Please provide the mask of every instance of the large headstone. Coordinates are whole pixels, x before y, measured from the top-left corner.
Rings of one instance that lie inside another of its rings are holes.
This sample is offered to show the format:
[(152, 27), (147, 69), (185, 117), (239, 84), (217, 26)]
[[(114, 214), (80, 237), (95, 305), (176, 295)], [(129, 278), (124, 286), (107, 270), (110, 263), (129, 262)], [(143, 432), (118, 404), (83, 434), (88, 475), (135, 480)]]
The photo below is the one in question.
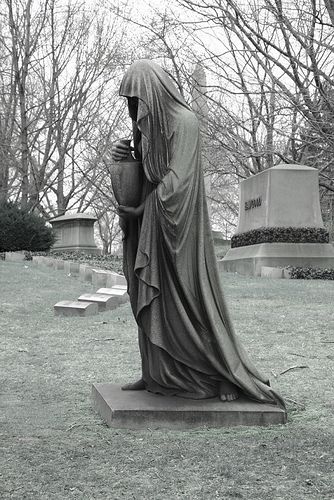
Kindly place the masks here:
[(50, 222), (56, 234), (57, 239), (51, 250), (56, 251), (81, 251), (87, 253), (98, 254), (102, 252), (97, 247), (94, 240), (94, 224), (96, 220), (96, 217), (90, 214), (80, 213), (68, 214), (51, 219)]
[[(318, 169), (300, 165), (282, 164), (271, 168), (241, 182), (240, 187), (239, 220), (236, 235), (261, 228), (283, 228), (287, 227), (300, 228), (324, 228), (320, 208), (318, 178)], [(230, 249), (226, 255), (220, 262), (221, 268), (228, 271), (252, 275), (260, 275), (262, 266), (277, 267), (284, 267), (289, 265), (298, 266), (323, 267), (334, 267), (334, 250), (332, 245), (328, 243), (280, 243), (260, 243)]]
[(239, 222), (236, 233), (240, 233), (261, 227), (324, 227), (321, 214), (320, 207), (317, 169), (298, 165), (282, 164), (266, 170), (241, 182), (240, 189)]

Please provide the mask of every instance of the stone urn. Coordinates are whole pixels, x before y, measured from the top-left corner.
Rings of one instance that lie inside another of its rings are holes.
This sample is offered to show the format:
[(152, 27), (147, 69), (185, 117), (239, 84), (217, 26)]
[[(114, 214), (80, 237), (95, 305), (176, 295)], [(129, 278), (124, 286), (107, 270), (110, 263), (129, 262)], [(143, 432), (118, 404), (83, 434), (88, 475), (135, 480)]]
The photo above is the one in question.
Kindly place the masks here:
[(143, 170), (142, 169), (142, 163), (134, 158), (133, 157), (129, 150), (129, 155), (123, 160), (111, 163), (110, 170), (111, 180), (114, 194), (118, 204), (131, 207), (136, 207), (140, 204), (141, 198)]

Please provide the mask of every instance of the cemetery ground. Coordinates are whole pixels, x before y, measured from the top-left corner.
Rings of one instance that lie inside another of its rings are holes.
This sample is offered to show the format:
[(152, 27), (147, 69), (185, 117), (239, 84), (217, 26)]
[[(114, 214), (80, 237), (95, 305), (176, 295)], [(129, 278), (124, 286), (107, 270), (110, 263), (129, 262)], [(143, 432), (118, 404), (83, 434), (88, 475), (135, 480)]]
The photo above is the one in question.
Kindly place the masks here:
[(258, 368), (269, 375), (273, 386), (287, 399), (288, 424), (268, 427), (241, 427), (182, 431), (149, 429), (143, 430), (109, 429), (91, 407), (91, 383), (107, 382), (122, 383), (134, 380), (141, 373), (135, 326), (128, 303), (117, 309), (86, 318), (54, 317), (53, 306), (58, 300), (75, 299), (82, 293), (93, 291), (91, 285), (50, 269), (30, 266), (29, 262), (15, 263), (0, 262), (0, 349), (1, 392), (0, 415), (0, 498), (41, 500), (66, 499), (219, 499), (276, 500), (334, 499), (333, 454), (333, 380), (334, 282), (260, 279), (222, 273), (223, 285), (233, 320), (244, 345)]

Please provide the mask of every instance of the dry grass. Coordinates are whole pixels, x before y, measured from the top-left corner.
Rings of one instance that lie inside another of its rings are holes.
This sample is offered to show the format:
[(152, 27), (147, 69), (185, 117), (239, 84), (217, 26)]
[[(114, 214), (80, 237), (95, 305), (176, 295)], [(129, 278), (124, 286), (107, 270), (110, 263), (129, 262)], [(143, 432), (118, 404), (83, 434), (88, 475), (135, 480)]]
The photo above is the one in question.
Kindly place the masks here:
[[(272, 383), (288, 401), (289, 420), (287, 425), (265, 428), (202, 429), (184, 432), (147, 430), (143, 431), (116, 430), (107, 428), (91, 408), (90, 387), (92, 382), (124, 382), (138, 376), (140, 364), (136, 341), (136, 329), (128, 306), (90, 318), (54, 318), (52, 307), (60, 299), (73, 299), (92, 287), (55, 271), (31, 267), (26, 263), (0, 263), (1, 302), (0, 345), (1, 397), (0, 498), (41, 500), (66, 499), (216, 499), (276, 500), (333, 499), (333, 376), (334, 282), (250, 279), (224, 274), (222, 278), (233, 318), (244, 344), (259, 368), (271, 375)], [(308, 367), (293, 369), (280, 373), (295, 365), (304, 365)]]

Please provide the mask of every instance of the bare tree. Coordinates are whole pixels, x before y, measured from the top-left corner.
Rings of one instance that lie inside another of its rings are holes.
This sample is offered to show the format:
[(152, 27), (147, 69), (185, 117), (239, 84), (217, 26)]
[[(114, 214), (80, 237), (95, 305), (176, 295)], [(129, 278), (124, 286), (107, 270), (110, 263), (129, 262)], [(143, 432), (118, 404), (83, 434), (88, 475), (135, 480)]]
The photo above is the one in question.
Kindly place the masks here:
[(27, 100), (28, 72), (38, 46), (39, 37), (45, 23), (48, 4), (47, 0), (41, 8), (37, 15), (33, 16), (32, 9), (32, 0), (27, 0), (26, 4), (20, 5), (12, 0), (5, 0), (8, 11), (8, 23), (11, 40), (10, 48), (12, 60), (12, 68), (14, 75), (14, 87), (18, 97), (18, 102), (19, 112), (18, 116), (19, 128), (20, 156), (21, 192), (21, 203), (24, 207), (28, 204), (29, 186), (29, 157), (28, 134), (29, 119), (28, 117)]
[[(87, 196), (87, 187), (83, 181), (87, 170), (95, 168), (94, 163), (87, 161), (94, 138), (101, 121), (109, 120), (116, 128), (117, 120), (121, 120), (120, 106), (115, 104), (120, 68), (126, 53), (123, 37), (124, 27), (119, 26), (117, 18), (106, 18), (105, 12), (99, 8), (86, 7), (84, 2), (61, 2), (57, 0), (29, 0), (23, 3), (18, 0), (0, 0), (6, 7), (2, 17), (3, 34), (0, 41), (4, 56), (0, 63), (2, 86), (3, 91), (0, 97), (1, 114), (0, 131), (5, 139), (1, 148), (1, 166), (0, 185), (4, 198), (13, 195), (20, 198), (21, 204), (48, 214), (61, 214), (69, 207), (74, 208), (83, 196)], [(110, 134), (99, 138), (100, 141), (110, 141)], [(9, 193), (10, 184), (14, 192)]]
[[(198, 1), (194, 0), (179, 0), (178, 4), (192, 12), (185, 17), (186, 21), (197, 25), (196, 42), (202, 46), (202, 62), (206, 67), (211, 85), (207, 92), (212, 105), (209, 122), (209, 133), (212, 142), (216, 143), (220, 168), (214, 160), (212, 168), (218, 167), (217, 171), (227, 170), (242, 178), (281, 162), (304, 163), (319, 168), (321, 195), (329, 208), (333, 206), (334, 170), (333, 160), (334, 146), (333, 123), (333, 84), (334, 58), (333, 1), (311, 0), (284, 2), (277, 0), (265, 0), (242, 3), (231, 0)], [(327, 209), (331, 213), (332, 223), (334, 216), (332, 208)]]
[[(253, 155), (251, 173), (270, 166), (276, 161), (286, 160), (301, 161), (305, 145), (297, 133), (298, 126), (308, 123), (332, 149), (333, 145), (333, 135), (328, 133), (327, 122), (318, 102), (320, 98), (322, 108), (333, 109), (329, 90), (333, 84), (333, 30), (326, 22), (326, 7), (313, 0), (307, 0), (301, 4), (297, 1), (282, 5), (281, 0), (264, 0), (242, 6), (232, 0), (205, 2), (180, 0), (181, 4), (187, 7), (200, 16), (211, 29), (225, 41), (220, 46), (220, 52), (207, 51), (207, 66), (214, 64), (214, 71), (221, 81), (220, 88), (216, 89), (218, 96), (222, 96), (226, 99), (226, 95), (238, 96), (242, 106), (247, 105), (248, 125), (246, 131), (251, 144), (250, 151)], [(259, 142), (263, 145), (261, 157), (265, 158), (265, 165), (260, 165)], [(227, 100), (226, 113), (231, 109), (231, 100)], [(265, 141), (257, 139), (265, 132)], [(246, 118), (242, 117), (242, 126)], [(278, 148), (283, 144), (284, 149)], [(276, 148), (274, 143), (276, 136)]]

